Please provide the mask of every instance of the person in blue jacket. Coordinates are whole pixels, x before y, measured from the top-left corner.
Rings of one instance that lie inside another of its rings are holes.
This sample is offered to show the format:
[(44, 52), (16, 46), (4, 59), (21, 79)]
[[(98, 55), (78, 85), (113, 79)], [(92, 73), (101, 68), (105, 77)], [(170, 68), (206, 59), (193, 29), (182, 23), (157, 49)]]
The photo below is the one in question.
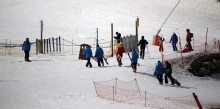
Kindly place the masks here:
[(86, 67), (90, 66), (90, 68), (92, 68), (92, 64), (91, 64), (90, 60), (92, 56), (92, 51), (89, 46), (86, 46), (86, 48), (83, 53), (82, 55), (85, 55), (86, 53), (87, 64), (86, 62)]
[(172, 34), (170, 41), (169, 42), (170, 44), (172, 40), (173, 51), (178, 51), (176, 44), (177, 44), (178, 40), (178, 38), (176, 34), (175, 33), (174, 31), (173, 36)]
[(159, 82), (159, 84), (161, 84), (162, 86), (163, 82), (163, 78), (164, 68), (161, 62), (159, 60), (158, 63), (156, 66), (156, 68), (154, 72), (154, 76), (157, 76), (157, 78)]
[(133, 69), (134, 69), (133, 72), (136, 72), (137, 66), (136, 68), (139, 56), (135, 49), (133, 49), (132, 53), (132, 57)]
[(101, 64), (100, 64), (101, 62), (103, 67), (104, 66), (103, 57), (104, 53), (102, 48), (98, 47), (100, 46), (98, 44), (97, 46), (95, 54), (95, 58), (96, 56), (98, 60), (98, 65), (100, 68)]
[(26, 38), (26, 42), (25, 40), (24, 43), (22, 45), (22, 50), (24, 50), (25, 54), (25, 61), (30, 61), (29, 58), (29, 54), (31, 47), (31, 43), (29, 42), (29, 38)]

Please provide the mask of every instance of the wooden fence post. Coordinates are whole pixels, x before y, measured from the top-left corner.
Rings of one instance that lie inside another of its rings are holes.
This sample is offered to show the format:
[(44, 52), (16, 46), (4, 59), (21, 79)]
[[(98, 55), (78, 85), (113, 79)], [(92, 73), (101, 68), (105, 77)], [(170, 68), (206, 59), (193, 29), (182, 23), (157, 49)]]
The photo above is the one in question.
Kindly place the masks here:
[(61, 51), (61, 44), (60, 35), (59, 38), (59, 51)]
[(47, 54), (48, 52), (48, 47), (49, 49), (48, 44), (48, 39), (46, 39), (47, 43)]
[(46, 44), (46, 39), (44, 39), (44, 52), (45, 54)]
[(49, 37), (49, 47), (51, 53), (51, 42)]
[(55, 52), (54, 40), (54, 36), (52, 39), (53, 48), (53, 52)]
[(58, 38), (56, 38), (56, 52), (58, 52)]
[(36, 55), (38, 55), (38, 39), (36, 39)]
[(113, 54), (114, 50), (113, 52), (113, 22), (111, 25), (111, 44), (112, 48), (111, 52), (112, 50), (111, 56), (113, 57), (114, 52)]

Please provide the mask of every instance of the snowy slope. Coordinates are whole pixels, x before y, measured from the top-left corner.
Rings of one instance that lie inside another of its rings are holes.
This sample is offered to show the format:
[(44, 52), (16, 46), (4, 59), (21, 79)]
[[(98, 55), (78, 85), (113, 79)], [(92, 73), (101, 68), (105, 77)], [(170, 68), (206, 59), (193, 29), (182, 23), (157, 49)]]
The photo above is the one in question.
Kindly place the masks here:
[[(70, 109), (74, 108), (79, 109), (133, 109), (147, 109), (146, 107), (104, 100), (96, 96), (95, 88), (92, 81), (103, 81), (117, 78), (123, 81), (130, 81), (136, 78), (141, 91), (146, 91), (156, 96), (169, 97), (181, 97), (190, 95), (195, 92), (204, 106), (220, 104), (219, 84), (220, 82), (219, 78), (215, 79), (210, 77), (205, 77), (201, 78), (195, 77), (186, 70), (181, 70), (178, 66), (172, 65), (175, 72), (173, 76), (182, 83), (182, 87), (172, 87), (164, 85), (159, 85), (155, 77), (152, 76), (156, 63), (160, 58), (160, 54), (157, 47), (149, 45), (150, 52), (151, 57), (144, 60), (139, 60), (138, 73), (134, 74), (129, 66), (130, 63), (126, 53), (123, 58), (123, 67), (119, 68), (116, 63), (115, 57), (107, 59), (110, 64), (102, 68), (98, 68), (96, 63), (92, 60), (93, 68), (91, 69), (85, 67), (86, 62), (78, 59), (78, 52), (70, 53), (63, 53), (40, 55), (31, 57), (32, 63), (23, 62), (23, 57), (0, 56), (0, 109), (24, 109), (28, 108), (33, 109)], [(118, 31), (125, 35), (135, 34), (135, 22), (137, 15), (140, 19), (139, 36), (144, 35), (151, 44), (152, 37), (157, 31), (178, 0), (139, 0), (138, 2), (133, 0), (77, 0), (12, 0), (1, 0), (0, 7), (0, 39), (10, 39), (23, 40), (27, 37), (34, 41), (36, 38), (40, 38), (40, 20), (44, 20), (44, 37), (47, 38), (61, 36), (66, 39), (71, 40), (75, 38), (78, 44), (83, 43), (90, 38), (96, 37), (96, 28), (99, 28), (99, 35), (101, 39), (110, 40), (110, 24), (114, 22), (114, 32)], [(219, 39), (220, 29), (220, 5), (213, 0), (182, 0), (179, 5), (170, 17), (162, 29), (161, 33), (168, 41), (173, 32), (177, 32), (184, 42), (186, 36), (185, 29), (190, 28), (194, 34), (195, 40), (204, 41), (205, 37), (206, 28), (209, 27), (209, 32), (208, 36), (211, 41), (215, 38)], [(172, 49), (166, 45), (165, 54), (172, 54)], [(184, 107), (178, 107), (178, 109), (184, 109)], [(150, 109), (156, 106), (148, 107)], [(78, 47), (73, 49), (79, 50)], [(193, 105), (191, 108), (195, 108)]]
[[(110, 37), (110, 24), (114, 22), (114, 31), (118, 31), (122, 33), (122, 36), (126, 35), (135, 34), (135, 20), (138, 15), (140, 19), (139, 35), (145, 35), (150, 40), (152, 40), (152, 35), (156, 34), (159, 28), (172, 9), (179, 0), (163, 0), (165, 1), (157, 0), (152, 1), (150, 0), (140, 0), (137, 2), (130, 0), (121, 1), (115, 0), (97, 0), (93, 1), (87, 0), (49, 0), (45, 1), (41, 0), (18, 0), (20, 1), (12, 0), (4, 0), (1, 2), (0, 15), (1, 15), (0, 22), (0, 32), (1, 38), (6, 38), (10, 39), (17, 36), (19, 39), (23, 39), (27, 37), (36, 38), (40, 38), (40, 20), (44, 20), (44, 38), (60, 36), (71, 39), (75, 37), (95, 37), (96, 28), (99, 28), (99, 37)], [(209, 1), (211, 0), (182, 0), (163, 28), (161, 33), (166, 37), (170, 37), (173, 32), (179, 33), (181, 37), (185, 38), (185, 29), (190, 28), (194, 32), (197, 39), (205, 36), (206, 28), (209, 27), (210, 31), (210, 37), (218, 37), (220, 26), (219, 28), (220, 13), (219, 4), (215, 2), (215, 0)]]

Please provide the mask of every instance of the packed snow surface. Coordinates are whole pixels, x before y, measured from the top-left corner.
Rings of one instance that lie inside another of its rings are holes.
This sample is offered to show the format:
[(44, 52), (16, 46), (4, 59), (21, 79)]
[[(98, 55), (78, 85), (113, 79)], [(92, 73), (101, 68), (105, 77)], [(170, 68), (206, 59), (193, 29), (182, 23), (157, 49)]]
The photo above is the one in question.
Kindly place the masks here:
[[(140, 66), (137, 67), (137, 73), (133, 73), (128, 56), (124, 54), (122, 67), (117, 67), (117, 62), (115, 57), (107, 58), (110, 64), (103, 67), (97, 67), (97, 63), (92, 60), (93, 68), (85, 68), (86, 61), (78, 59), (78, 53), (79, 47), (75, 47), (76, 51), (72, 54), (71, 52), (66, 52), (43, 54), (30, 57), (33, 62), (25, 62), (23, 56), (0, 56), (0, 109), (80, 109), (136, 109), (157, 108), (157, 106), (150, 107), (146, 107), (133, 104), (129, 104), (106, 100), (97, 97), (93, 81), (104, 81), (116, 78), (123, 81), (130, 81), (136, 78), (141, 91), (146, 91), (156, 96), (169, 97), (173, 98), (178, 97), (191, 96), (194, 91), (198, 96), (200, 101), (204, 107), (220, 104), (220, 79), (218, 74), (211, 77), (204, 77), (200, 78), (194, 76), (186, 70), (182, 70), (179, 66), (173, 64), (173, 76), (183, 85), (180, 87), (172, 87), (169, 85), (160, 85), (153, 74), (157, 60), (161, 60), (160, 53), (157, 46), (152, 46), (152, 36), (156, 34), (159, 28), (170, 12), (179, 0), (140, 0), (136, 1), (132, 0), (1, 0), (0, 7), (0, 39), (23, 40), (28, 36), (32, 42), (40, 38), (40, 20), (44, 20), (44, 38), (48, 38), (60, 36), (65, 39), (71, 41), (73, 38), (76, 44), (82, 44), (89, 39), (95, 39), (96, 35), (96, 28), (99, 28), (99, 38), (110, 42), (111, 30), (111, 23), (114, 23), (114, 32), (119, 31), (123, 36), (132, 34), (135, 35), (135, 23), (137, 16), (140, 18), (139, 35), (139, 39), (143, 34), (149, 42), (150, 57), (147, 57), (143, 60), (139, 59)], [(162, 28), (161, 34), (169, 41), (171, 35), (175, 32), (182, 38), (182, 42), (185, 43), (186, 29), (189, 28), (194, 34), (194, 39), (201, 42), (205, 41), (206, 30), (208, 26), (208, 42), (215, 38), (219, 40), (220, 28), (220, 4), (213, 0), (182, 0), (178, 6)], [(165, 55), (173, 54), (172, 48), (165, 43)], [(178, 109), (184, 109), (181, 105)], [(196, 104), (190, 107), (195, 108)], [(94, 40), (89, 42), (91, 45)]]

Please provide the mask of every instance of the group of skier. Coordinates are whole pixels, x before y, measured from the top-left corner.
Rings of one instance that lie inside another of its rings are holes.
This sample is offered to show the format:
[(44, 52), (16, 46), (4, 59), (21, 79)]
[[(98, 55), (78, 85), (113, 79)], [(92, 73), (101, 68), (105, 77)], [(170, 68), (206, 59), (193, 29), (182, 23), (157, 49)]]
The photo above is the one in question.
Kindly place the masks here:
[[(191, 40), (192, 42), (191, 38), (193, 37), (193, 33), (190, 33), (190, 29), (186, 29), (187, 34), (186, 37), (186, 42), (184, 50), (180, 51), (184, 53), (187, 52), (193, 51), (191, 44)], [(178, 51), (178, 49), (176, 45), (178, 42), (178, 37), (175, 32), (174, 32), (172, 36), (171, 37), (170, 41), (168, 42), (171, 43), (172, 42), (173, 51)], [(164, 50), (163, 45), (163, 41), (165, 41), (165, 39), (161, 37), (159, 41), (159, 50), (160, 52)]]
[[(154, 72), (154, 75), (158, 77), (157, 78), (160, 84), (163, 84), (163, 75), (165, 72), (165, 83), (168, 83), (168, 77), (171, 81), (171, 84), (174, 85), (174, 80), (175, 80), (172, 76), (172, 69), (171, 64), (167, 61), (165, 62), (166, 66), (165, 69), (163, 66), (161, 62), (159, 60), (158, 63)], [(104, 66), (103, 58), (104, 54), (103, 50), (98, 44), (97, 46), (94, 57), (92, 55), (92, 51), (90, 47), (91, 46), (86, 46), (86, 47), (82, 55), (86, 55), (87, 63), (86, 62), (86, 67), (92, 68), (91, 59), (91, 58), (97, 58), (97, 62), (99, 67)], [(117, 32), (116, 33), (117, 36), (113, 37), (117, 40), (116, 47), (116, 56), (119, 68), (122, 64), (122, 60), (123, 54), (125, 51), (125, 50), (122, 43), (121, 34)], [(25, 54), (25, 61), (26, 61), (30, 62), (29, 58), (29, 54), (31, 47), (31, 43), (29, 42), (29, 38), (26, 38), (26, 40), (22, 45), (22, 50), (24, 50)], [(138, 61), (139, 55), (135, 49), (133, 49), (132, 52), (131, 65), (133, 69), (133, 72), (136, 72), (137, 68)], [(145, 47), (147, 47), (148, 42), (144, 38), (144, 36), (142, 36), (140, 42), (139, 40), (138, 46), (140, 46), (140, 58), (143, 59), (144, 59), (145, 53)], [(186, 47), (182, 52), (188, 52), (193, 50), (191, 44), (191, 39), (193, 36), (189, 29), (186, 29), (187, 34), (186, 39), (187, 42)], [(172, 41), (173, 51), (178, 51), (176, 45), (178, 41), (178, 38), (174, 31), (169, 42), (170, 44)], [(165, 39), (161, 37), (159, 41), (159, 52), (164, 51), (163, 46), (163, 42)], [(129, 56), (130, 58), (130, 55)]]

